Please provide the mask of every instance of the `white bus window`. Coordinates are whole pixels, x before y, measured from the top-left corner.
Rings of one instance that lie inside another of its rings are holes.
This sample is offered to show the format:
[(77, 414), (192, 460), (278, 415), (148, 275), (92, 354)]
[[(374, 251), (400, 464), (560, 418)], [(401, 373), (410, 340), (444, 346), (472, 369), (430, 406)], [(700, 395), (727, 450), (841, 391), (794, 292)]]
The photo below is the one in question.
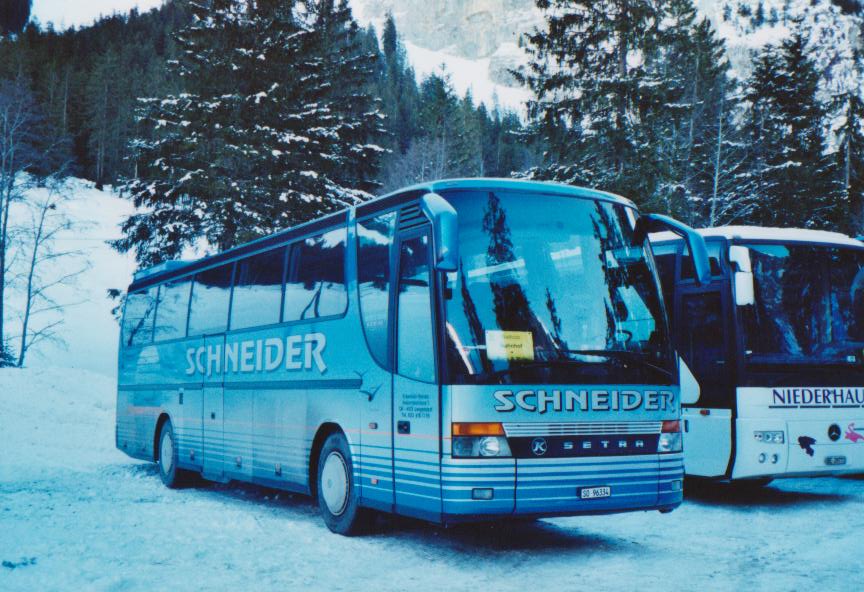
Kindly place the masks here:
[(403, 242), (401, 246), (398, 303), (398, 345), (397, 350), (399, 374), (420, 381), (435, 382), (435, 358), (431, 314), (430, 271), (428, 263), (428, 236), (424, 235)]
[(156, 298), (157, 288), (154, 287), (145, 292), (130, 294), (126, 301), (123, 326), (123, 343), (127, 346), (145, 345), (151, 343), (153, 334), (153, 323), (156, 306)]
[(161, 285), (159, 289), (159, 300), (156, 312), (154, 335), (156, 342), (184, 337), (186, 333), (187, 318), (191, 283), (190, 279)]
[(288, 280), (285, 287), (284, 308), (284, 321), (296, 321), (338, 315), (345, 312), (347, 305), (347, 297), (344, 262), (347, 231), (344, 227), (316, 237), (307, 239), (293, 246), (289, 266)]
[(230, 298), (233, 264), (228, 264), (196, 274), (192, 292), (189, 325), (189, 336), (196, 335), (221, 333), (226, 330)]
[(364, 329), (370, 352), (383, 367), (388, 368), (388, 337), (389, 331), (388, 316), (390, 288), (390, 249), (392, 244), (396, 218), (396, 212), (392, 212), (358, 222), (358, 274), (360, 305)]
[(238, 262), (234, 287), (230, 326), (231, 330), (279, 323), (286, 248), (275, 250), (259, 254), (242, 261)]

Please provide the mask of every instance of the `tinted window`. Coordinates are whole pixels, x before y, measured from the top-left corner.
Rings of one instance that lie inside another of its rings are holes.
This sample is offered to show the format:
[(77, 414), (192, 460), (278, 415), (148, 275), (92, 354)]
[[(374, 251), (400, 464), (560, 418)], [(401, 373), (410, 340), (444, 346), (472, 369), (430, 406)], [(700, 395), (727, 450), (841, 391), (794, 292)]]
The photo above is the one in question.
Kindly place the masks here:
[(227, 325), (233, 264), (228, 264), (196, 274), (192, 292), (189, 326), (189, 335), (211, 334), (224, 332)]
[(142, 345), (149, 344), (152, 340), (154, 315), (156, 310), (156, 298), (157, 288), (153, 287), (146, 292), (130, 294), (126, 301), (123, 326), (123, 345)]
[(396, 213), (391, 212), (358, 223), (358, 275), (360, 306), (365, 334), (370, 351), (375, 359), (384, 367), (389, 367), (387, 360), (389, 327), (388, 322), (390, 267), (390, 247), (393, 241)]
[(156, 341), (166, 340), (184, 337), (186, 333), (186, 329), (191, 281), (183, 279), (183, 281), (164, 284), (159, 288), (159, 301), (156, 313), (154, 336)]
[(398, 299), (398, 342), (397, 353), (399, 374), (407, 377), (426, 382), (435, 382), (435, 361), (431, 313), (430, 272), (428, 261), (428, 236), (424, 235), (403, 242), (400, 251), (400, 273)]
[(273, 324), (279, 322), (286, 248), (259, 254), (242, 261), (238, 262), (231, 309), (231, 329), (236, 329)]
[(294, 321), (343, 314), (347, 305), (344, 262), (347, 233), (345, 227), (303, 241), (293, 246), (285, 292), (284, 313), (284, 321)]
[(657, 264), (657, 270), (659, 274), (665, 302), (667, 309), (671, 311), (674, 301), (676, 255), (674, 252), (670, 254), (655, 254), (655, 260)]
[(712, 291), (707, 293), (685, 294), (681, 300), (681, 322), (676, 324), (680, 329), (679, 352), (700, 384), (701, 394), (698, 402), (699, 406), (729, 408), (730, 401), (724, 399), (725, 386), (729, 381), (728, 373), (732, 370), (727, 367), (721, 293)]

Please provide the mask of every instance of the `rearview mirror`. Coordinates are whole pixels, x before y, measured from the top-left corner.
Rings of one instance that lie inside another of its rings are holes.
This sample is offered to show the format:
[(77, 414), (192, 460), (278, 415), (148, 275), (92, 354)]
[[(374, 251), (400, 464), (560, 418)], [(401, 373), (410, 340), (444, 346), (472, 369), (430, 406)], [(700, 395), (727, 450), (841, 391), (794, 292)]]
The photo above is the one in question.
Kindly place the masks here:
[(670, 231), (684, 239), (688, 250), (692, 257), (697, 284), (709, 284), (711, 275), (710, 264), (707, 247), (704, 238), (692, 228), (670, 217), (658, 214), (644, 214), (638, 219), (635, 230), (637, 241), (642, 243), (651, 232)]
[(734, 279), (735, 301), (736, 305), (740, 306), (755, 305), (755, 288), (750, 255), (750, 250), (746, 247), (738, 245), (734, 245), (729, 248), (729, 260), (733, 267)]
[(433, 245), (435, 256), (435, 267), (437, 271), (452, 272), (457, 271), (459, 266), (458, 247), (458, 223), (457, 212), (448, 201), (436, 193), (427, 193), (421, 200), (421, 208), (426, 216), (431, 220), (433, 231)]

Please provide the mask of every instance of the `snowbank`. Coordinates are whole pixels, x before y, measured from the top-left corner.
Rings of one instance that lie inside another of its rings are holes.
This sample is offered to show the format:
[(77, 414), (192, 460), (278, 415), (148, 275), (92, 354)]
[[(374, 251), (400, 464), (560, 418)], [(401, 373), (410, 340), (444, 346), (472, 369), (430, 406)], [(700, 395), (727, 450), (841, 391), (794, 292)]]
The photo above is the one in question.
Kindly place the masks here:
[(309, 498), (251, 486), (202, 485), (178, 491), (164, 489), (153, 465), (132, 460), (114, 450), (114, 382), (90, 371), (53, 369), (0, 370), (0, 591), (9, 592), (37, 590), (150, 591), (154, 589), (217, 590), (493, 590), (500, 592), (532, 590), (776, 590), (845, 589), (862, 585), (859, 557), (860, 534), (864, 528), (864, 480), (842, 479), (789, 480), (759, 492), (743, 494), (722, 487), (688, 498), (683, 507), (668, 515), (652, 512), (446, 529), (412, 521), (383, 521), (372, 535), (350, 539), (328, 533)]
[[(104, 192), (88, 181), (73, 178), (66, 181), (60, 189), (70, 198), (60, 205), (64, 212), (74, 223), (73, 229), (59, 235), (55, 245), (55, 251), (75, 251), (79, 254), (61, 260), (57, 268), (45, 273), (47, 278), (78, 269), (85, 269), (72, 286), (57, 286), (49, 293), (58, 303), (69, 304), (63, 314), (63, 325), (57, 330), (62, 343), (43, 342), (28, 353), (26, 365), (35, 368), (69, 367), (83, 369), (109, 376), (116, 376), (117, 350), (119, 339), (119, 327), (111, 312), (116, 303), (107, 298), (108, 288), (124, 290), (130, 283), (135, 267), (134, 256), (117, 253), (105, 242), (121, 237), (120, 223), (135, 211), (130, 201), (121, 198), (108, 187)], [(38, 202), (49, 189), (43, 188), (29, 189), (27, 199)], [(12, 224), (23, 223), (28, 215), (24, 209), (13, 210)], [(21, 308), (21, 294), (11, 289), (6, 293), (14, 307)], [(20, 327), (16, 319), (7, 326), (10, 335), (16, 335)], [(18, 347), (13, 338), (12, 347)]]

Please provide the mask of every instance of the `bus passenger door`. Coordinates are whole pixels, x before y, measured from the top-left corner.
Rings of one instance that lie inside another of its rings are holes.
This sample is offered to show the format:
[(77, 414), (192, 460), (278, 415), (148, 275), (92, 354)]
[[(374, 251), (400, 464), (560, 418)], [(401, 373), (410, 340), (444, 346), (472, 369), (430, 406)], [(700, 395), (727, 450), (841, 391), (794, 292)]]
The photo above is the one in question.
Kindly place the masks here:
[(419, 229), (402, 234), (398, 243), (398, 278), (395, 299), (395, 372), (393, 378), (393, 437), (395, 496), (396, 512), (434, 520), (438, 520), (442, 511), (440, 465), (440, 390), (437, 381), (433, 311), (433, 276), (430, 253), (431, 238), (428, 229)]
[[(222, 363), (224, 357), (225, 335), (205, 337), (204, 342), (205, 354), (204, 359), (205, 371), (203, 376), (202, 417), (203, 433), (203, 476), (209, 480), (218, 481), (225, 481), (224, 454), (224, 377)], [(207, 353), (217, 350), (220, 359), (218, 364), (207, 359)]]
[(727, 310), (729, 305), (720, 286), (713, 284), (705, 289), (694, 287), (679, 287), (675, 327), (679, 352), (700, 384), (700, 399), (694, 404), (683, 408), (685, 467), (686, 474), (707, 477), (722, 476), (726, 473), (732, 450), (732, 412), (735, 389), (733, 376), (735, 369), (731, 362)]

